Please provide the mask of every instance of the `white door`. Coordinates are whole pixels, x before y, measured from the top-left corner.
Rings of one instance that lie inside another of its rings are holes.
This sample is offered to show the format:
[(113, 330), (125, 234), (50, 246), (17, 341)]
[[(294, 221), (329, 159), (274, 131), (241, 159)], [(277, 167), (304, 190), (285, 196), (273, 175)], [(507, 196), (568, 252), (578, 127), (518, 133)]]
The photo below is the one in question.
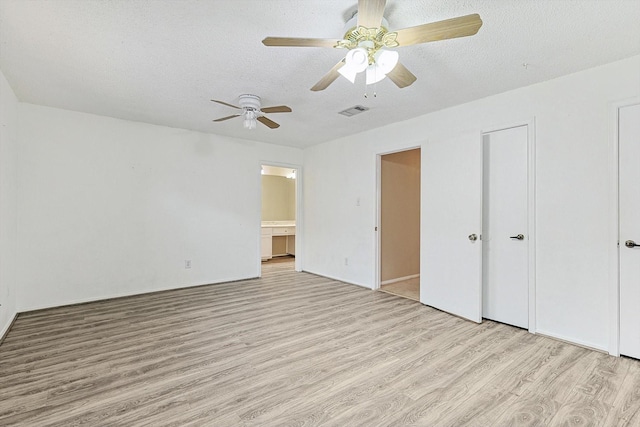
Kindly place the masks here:
[(620, 353), (635, 358), (640, 358), (640, 103), (619, 109), (619, 212), (620, 308)]
[(483, 246), (483, 317), (489, 319), (528, 329), (528, 222), (527, 217), (528, 185), (527, 181), (528, 169), (527, 151), (528, 130), (526, 125), (488, 133), (483, 136), (483, 226), (482, 230)]
[(481, 322), (481, 306), (482, 280), (481, 267), (482, 243), (480, 239), (482, 204), (482, 142), (480, 134), (466, 134), (453, 139), (426, 143), (422, 152), (422, 172), (421, 231), (421, 273), (420, 302), (476, 322)]

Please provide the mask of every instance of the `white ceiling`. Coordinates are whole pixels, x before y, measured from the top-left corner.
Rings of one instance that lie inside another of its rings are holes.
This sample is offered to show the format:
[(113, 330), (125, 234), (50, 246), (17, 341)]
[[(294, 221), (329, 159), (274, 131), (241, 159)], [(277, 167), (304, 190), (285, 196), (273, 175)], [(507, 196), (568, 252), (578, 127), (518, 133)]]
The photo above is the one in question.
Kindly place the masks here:
[[(398, 48), (401, 62), (419, 78), (413, 85), (400, 90), (387, 79), (377, 84), (377, 97), (364, 98), (364, 82), (354, 85), (341, 77), (322, 93), (309, 90), (346, 52), (338, 49), (266, 47), (260, 41), (267, 36), (338, 38), (343, 35), (343, 25), (356, 9), (357, 0), (55, 0), (0, 0), (0, 67), (20, 101), (82, 112), (285, 145), (303, 147), (370, 129), (631, 56), (640, 54), (640, 0), (388, 0), (385, 14), (392, 30), (479, 12), (484, 24), (476, 36)], [(235, 110), (209, 101), (213, 98), (236, 104), (238, 95), (249, 92), (263, 97), (263, 106), (289, 105), (294, 112), (267, 115), (282, 125), (274, 131), (259, 124), (256, 130), (244, 130), (240, 118), (214, 123), (212, 119), (233, 114)], [(349, 118), (336, 113), (357, 104), (371, 107), (368, 112)]]

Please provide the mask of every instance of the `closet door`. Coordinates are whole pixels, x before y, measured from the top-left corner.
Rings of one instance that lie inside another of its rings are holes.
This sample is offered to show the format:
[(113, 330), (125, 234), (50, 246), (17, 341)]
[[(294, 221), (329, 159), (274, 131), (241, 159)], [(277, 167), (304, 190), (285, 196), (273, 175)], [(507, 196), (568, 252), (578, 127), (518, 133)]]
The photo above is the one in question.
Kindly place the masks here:
[(640, 359), (640, 103), (619, 109), (619, 232), (620, 328), (620, 354)]
[(483, 200), (483, 317), (489, 319), (524, 328), (528, 328), (529, 311), (528, 254), (529, 237), (528, 232), (528, 126), (520, 126), (488, 133), (484, 135), (484, 156), (483, 167), (484, 177)]
[(422, 152), (422, 163), (421, 242), (421, 277), (420, 300), (425, 304), (476, 322), (481, 322), (482, 294), (482, 242), (480, 238), (482, 205), (482, 135), (474, 133), (462, 135), (452, 139), (426, 143)]

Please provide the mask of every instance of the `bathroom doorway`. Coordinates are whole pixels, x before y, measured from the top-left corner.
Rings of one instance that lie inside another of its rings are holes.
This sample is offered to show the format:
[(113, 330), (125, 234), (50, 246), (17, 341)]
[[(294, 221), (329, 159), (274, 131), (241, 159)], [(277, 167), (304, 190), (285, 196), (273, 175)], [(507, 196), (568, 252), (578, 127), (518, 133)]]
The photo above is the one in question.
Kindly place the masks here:
[(261, 221), (260, 252), (262, 273), (271, 272), (294, 271), (295, 267), (296, 242), (298, 173), (298, 169), (278, 166), (261, 165)]

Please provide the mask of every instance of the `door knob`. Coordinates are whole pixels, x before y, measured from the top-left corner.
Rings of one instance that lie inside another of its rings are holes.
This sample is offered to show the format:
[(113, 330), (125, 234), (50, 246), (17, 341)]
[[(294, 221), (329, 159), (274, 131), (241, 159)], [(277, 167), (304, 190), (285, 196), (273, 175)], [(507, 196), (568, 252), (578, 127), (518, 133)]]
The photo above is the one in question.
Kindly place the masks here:
[(628, 240), (625, 242), (625, 246), (629, 248), (640, 247), (640, 244), (635, 243), (633, 240)]
[(477, 236), (476, 234), (472, 234), (468, 236), (468, 239), (471, 241), (475, 241), (477, 240)]
[(524, 240), (524, 236), (523, 234), (519, 234), (515, 236), (512, 236), (510, 237), (511, 239)]

